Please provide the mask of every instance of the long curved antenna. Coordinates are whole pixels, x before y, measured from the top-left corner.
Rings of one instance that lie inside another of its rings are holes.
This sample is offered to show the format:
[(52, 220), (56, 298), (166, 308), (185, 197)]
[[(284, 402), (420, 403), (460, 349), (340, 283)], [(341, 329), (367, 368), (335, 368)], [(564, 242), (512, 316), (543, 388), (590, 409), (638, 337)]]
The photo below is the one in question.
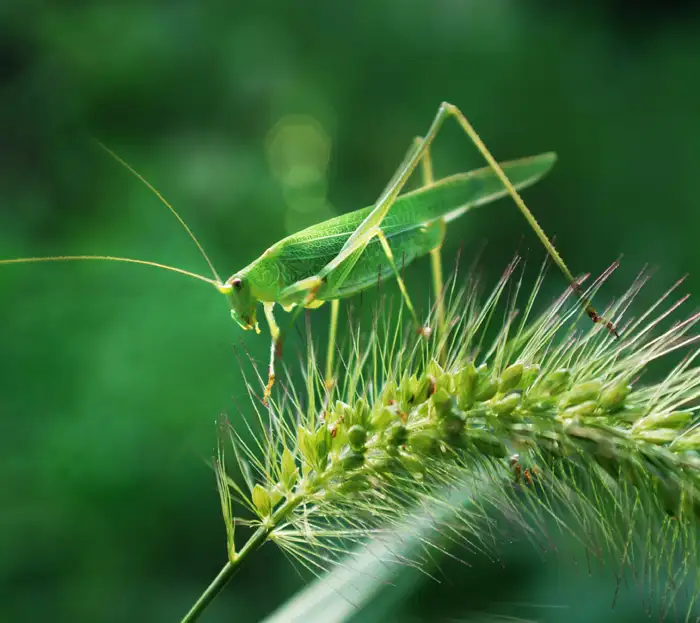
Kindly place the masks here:
[(97, 144), (138, 179), (166, 206), (179, 222), (196, 245), (209, 267), (218, 283), (222, 283), (222, 281), (208, 256), (200, 243), (194, 234), (179, 214), (174, 208), (150, 182), (149, 182), (130, 165), (113, 151), (97, 139), (95, 139)]
[(186, 270), (154, 262), (130, 258), (126, 258), (111, 256), (78, 255), (78, 256), (31, 257), (25, 258), (0, 259), (0, 265), (29, 263), (63, 261), (77, 261), (90, 260), (111, 261), (136, 264), (155, 267), (167, 270), (188, 276), (213, 285), (219, 289), (223, 286), (220, 280), (214, 280)]

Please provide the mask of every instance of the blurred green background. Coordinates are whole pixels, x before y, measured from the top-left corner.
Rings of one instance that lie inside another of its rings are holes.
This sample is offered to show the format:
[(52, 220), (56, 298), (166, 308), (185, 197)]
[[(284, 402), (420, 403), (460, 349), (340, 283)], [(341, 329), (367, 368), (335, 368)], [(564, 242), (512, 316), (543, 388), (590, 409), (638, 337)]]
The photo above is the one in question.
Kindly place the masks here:
[[(498, 159), (556, 150), (561, 158), (553, 174), (525, 196), (575, 273), (599, 273), (622, 254), (624, 263), (600, 295), (603, 302), (621, 294), (645, 263), (656, 268), (656, 276), (638, 303), (654, 301), (674, 280), (688, 272), (687, 291), (699, 289), (697, 187), (700, 146), (700, 24), (694, 3), (558, 2), (502, 0), (356, 0), (352, 2), (53, 2), (34, 0), (0, 6), (0, 257), (93, 253), (152, 259), (206, 274), (206, 265), (177, 223), (147, 189), (90, 141), (99, 138), (125, 158), (177, 207), (225, 276), (246, 265), (272, 243), (301, 226), (371, 203), (388, 180), (413, 136), (425, 131), (442, 99), (463, 108)], [(254, 359), (264, 363), (268, 346), (266, 337), (241, 332), (231, 321), (223, 299), (199, 282), (148, 268), (88, 262), (0, 267), (0, 621), (172, 621), (180, 617), (225, 561), (225, 540), (213, 475), (206, 463), (214, 448), (217, 416), (251, 414), (233, 347), (242, 340)], [(474, 569), (448, 564), (448, 581), (438, 585), (422, 577), (410, 600), (393, 607), (383, 620), (462, 619), (473, 608), (499, 611), (496, 604), (528, 602), (509, 613), (546, 621), (639, 620), (644, 613), (644, 593), (630, 587), (610, 611), (615, 584), (611, 574), (589, 577), (569, 556), (544, 556), (524, 545), (505, 567), (476, 558)], [(518, 248), (539, 264), (544, 253), (513, 206), (502, 200), (452, 224), (444, 251), (449, 263), (461, 244), (466, 267), (480, 251), (485, 284), (493, 284)], [(257, 621), (305, 584), (282, 554), (268, 546), (256, 555), (206, 615), (205, 621)], [(436, 146), (435, 163), (438, 175), (482, 165), (480, 157), (451, 123)], [(423, 309), (427, 303), (428, 261), (407, 269), (408, 287)], [(566, 287), (553, 271), (542, 303)], [(315, 332), (322, 337), (328, 311), (324, 307), (311, 316)], [(296, 335), (286, 351), (294, 356)]]

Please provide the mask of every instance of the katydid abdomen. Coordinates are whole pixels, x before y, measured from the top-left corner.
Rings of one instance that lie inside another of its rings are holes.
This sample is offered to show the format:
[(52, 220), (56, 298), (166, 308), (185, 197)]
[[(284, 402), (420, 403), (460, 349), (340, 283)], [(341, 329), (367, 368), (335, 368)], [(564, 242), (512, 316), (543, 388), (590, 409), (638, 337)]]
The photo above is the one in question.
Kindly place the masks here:
[[(485, 168), (448, 177), (398, 197), (382, 222), (382, 229), (400, 268), (440, 246), (444, 237), (444, 225), (473, 207), (493, 201), (508, 194), (503, 185), (490, 168)], [(334, 218), (291, 235), (272, 246), (259, 258), (237, 274), (247, 278), (255, 298), (262, 301), (275, 301), (286, 305), (302, 302), (303, 294), (296, 300), (280, 301), (279, 293), (285, 286), (318, 274), (341, 250), (348, 239), (375, 207), (369, 206)], [(314, 297), (317, 302), (353, 295), (390, 275), (392, 269), (378, 239), (373, 239), (344, 272), (341, 267), (325, 281)], [(504, 163), (500, 166), (518, 190), (532, 184), (549, 171), (556, 159), (552, 152)]]

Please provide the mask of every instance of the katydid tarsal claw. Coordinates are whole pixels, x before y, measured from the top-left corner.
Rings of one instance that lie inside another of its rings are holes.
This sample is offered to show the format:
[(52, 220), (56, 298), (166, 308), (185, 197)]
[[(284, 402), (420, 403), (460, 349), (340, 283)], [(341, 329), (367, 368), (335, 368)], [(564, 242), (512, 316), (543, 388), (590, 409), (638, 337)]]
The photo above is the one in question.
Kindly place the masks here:
[[(118, 156), (105, 147), (110, 154), (145, 184), (177, 218), (208, 263), (213, 279), (174, 267), (142, 260), (109, 256), (70, 256), (27, 258), (0, 260), (0, 264), (76, 260), (105, 260), (150, 265), (190, 276), (214, 285), (228, 300), (233, 319), (244, 329), (258, 329), (257, 304), (262, 303), (272, 339), (270, 351), (269, 374), (264, 400), (268, 400), (275, 377), (275, 359), (280, 352), (284, 336), (273, 315), (273, 307), (277, 302), (287, 311), (294, 309), (291, 325), (301, 309), (317, 307), (327, 301), (332, 301), (331, 332), (326, 368), (327, 380), (331, 385), (333, 374), (333, 343), (337, 321), (339, 300), (376, 285), (378, 277), (395, 276), (406, 306), (417, 327), (424, 333), (394, 258), (400, 257), (402, 267), (424, 255), (431, 254), (437, 310), (438, 333), (444, 332), (440, 251), (448, 223), (472, 208), (510, 195), (554, 261), (563, 273), (587, 314), (594, 322), (601, 323), (616, 335), (615, 326), (600, 316), (585, 296), (564, 262), (519, 195), (518, 190), (533, 184), (549, 171), (556, 159), (553, 152), (498, 164), (460, 110), (451, 104), (442, 103), (425, 136), (414, 139), (402, 163), (374, 205), (320, 223), (287, 237), (271, 246), (257, 259), (225, 281), (221, 280), (203, 248), (181, 217), (153, 186)], [(488, 167), (434, 180), (429, 149), (447, 117), (453, 117), (484, 157)], [(401, 194), (408, 180), (419, 165), (422, 171), (422, 185), (416, 190)]]

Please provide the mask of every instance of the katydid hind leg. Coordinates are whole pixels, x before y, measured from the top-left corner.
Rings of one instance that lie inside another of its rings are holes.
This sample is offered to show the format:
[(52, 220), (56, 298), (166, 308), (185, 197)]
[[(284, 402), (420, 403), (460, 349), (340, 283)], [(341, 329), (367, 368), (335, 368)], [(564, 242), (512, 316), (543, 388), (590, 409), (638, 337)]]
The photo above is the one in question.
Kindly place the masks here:
[(406, 166), (413, 156), (415, 152), (419, 149), (422, 138), (418, 136), (411, 143), (401, 163), (392, 175), (389, 181), (378, 196), (378, 201), (386, 194), (395, 183), (398, 178), (402, 173)]
[(321, 271), (320, 276), (333, 270), (356, 245), (360, 241), (369, 240), (377, 234), (377, 230), (396, 198), (403, 188), (417, 166), (422, 160), (446, 119), (453, 116), (460, 126), (477, 148), (501, 181), (553, 260), (569, 282), (572, 289), (579, 299), (584, 309), (593, 322), (603, 324), (617, 337), (617, 332), (613, 324), (599, 315), (579, 286), (565, 263), (532, 214), (521, 197), (463, 113), (454, 105), (444, 102), (440, 106), (426, 135), (415, 149), (409, 150), (409, 156), (403, 165), (401, 172), (392, 178), (392, 182), (379, 199), (374, 209), (350, 237), (338, 255)]
[(443, 101), (437, 116), (453, 116), (462, 129), (476, 147), (502, 183), (520, 211), (539, 239), (554, 262), (566, 278), (572, 290), (579, 300), (585, 312), (593, 322), (604, 325), (616, 338), (620, 337), (614, 324), (600, 315), (586, 296), (564, 261), (535, 218), (516, 189), (466, 117), (458, 107)]

